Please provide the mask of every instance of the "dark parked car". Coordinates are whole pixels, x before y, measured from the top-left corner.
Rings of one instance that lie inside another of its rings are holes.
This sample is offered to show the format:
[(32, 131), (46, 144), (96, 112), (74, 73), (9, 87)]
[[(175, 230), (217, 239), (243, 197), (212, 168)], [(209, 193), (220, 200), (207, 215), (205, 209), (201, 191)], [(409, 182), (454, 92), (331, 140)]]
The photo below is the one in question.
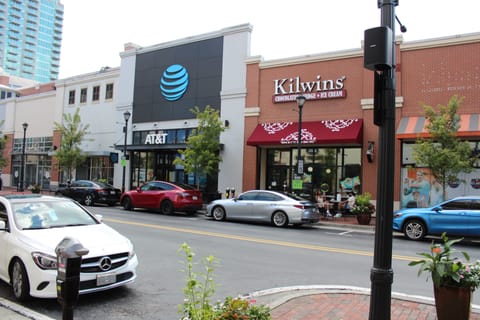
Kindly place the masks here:
[(200, 191), (189, 185), (185, 184), (165, 182), (166, 181), (151, 181), (133, 190), (127, 191), (122, 196), (120, 202), (125, 210), (132, 210), (135, 208), (155, 209), (164, 214), (171, 214), (175, 211), (180, 211), (190, 213), (194, 213), (198, 210), (202, 209), (203, 204), (202, 195)]
[(278, 227), (284, 227), (290, 224), (296, 225), (309, 224), (313, 224), (319, 222), (321, 215), (316, 205), (310, 201), (297, 196), (293, 194), (266, 190), (251, 190), (245, 192), (234, 198), (229, 199), (215, 200), (208, 204), (206, 215), (218, 221), (225, 220), (244, 220), (256, 222), (266, 222)]
[(60, 195), (68, 197), (88, 206), (91, 206), (97, 203), (107, 204), (113, 206), (119, 202), (121, 194), (121, 190), (109, 184), (102, 182), (86, 180), (76, 180), (69, 185), (59, 188), (55, 193), (56, 195)]
[(480, 196), (466, 196), (462, 197), (457, 197), (443, 202), (432, 207), (424, 208), (408, 208), (399, 210), (394, 213), (393, 226), (393, 230), (403, 232), (408, 239), (413, 240), (421, 240), (427, 235), (441, 235), (444, 231), (449, 236), (480, 237)]

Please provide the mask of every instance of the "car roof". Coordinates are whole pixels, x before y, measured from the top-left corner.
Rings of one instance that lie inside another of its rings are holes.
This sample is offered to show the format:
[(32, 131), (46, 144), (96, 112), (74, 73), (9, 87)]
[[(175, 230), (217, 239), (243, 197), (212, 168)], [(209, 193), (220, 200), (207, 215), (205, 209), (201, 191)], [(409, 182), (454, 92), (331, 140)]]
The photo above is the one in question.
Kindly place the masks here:
[(456, 200), (469, 199), (473, 199), (480, 200), (480, 196), (472, 195), (474, 196), (460, 196), (449, 199), (446, 201)]
[(25, 202), (30, 201), (34, 199), (42, 201), (52, 201), (61, 199), (70, 201), (68, 198), (51, 196), (50, 195), (34, 194), (6, 194), (8, 195), (4, 195), (0, 196), (0, 198), (5, 198), (7, 201), (12, 202)]

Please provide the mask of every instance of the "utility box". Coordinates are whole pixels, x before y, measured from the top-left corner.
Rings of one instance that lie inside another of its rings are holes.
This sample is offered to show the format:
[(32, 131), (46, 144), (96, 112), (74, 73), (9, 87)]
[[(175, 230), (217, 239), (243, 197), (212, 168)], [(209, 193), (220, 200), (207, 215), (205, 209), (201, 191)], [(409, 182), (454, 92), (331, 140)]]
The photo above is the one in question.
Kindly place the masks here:
[(391, 69), (393, 66), (393, 32), (388, 26), (381, 26), (379, 27), (373, 28), (365, 30), (364, 35), (364, 68), (374, 71), (381, 71)]

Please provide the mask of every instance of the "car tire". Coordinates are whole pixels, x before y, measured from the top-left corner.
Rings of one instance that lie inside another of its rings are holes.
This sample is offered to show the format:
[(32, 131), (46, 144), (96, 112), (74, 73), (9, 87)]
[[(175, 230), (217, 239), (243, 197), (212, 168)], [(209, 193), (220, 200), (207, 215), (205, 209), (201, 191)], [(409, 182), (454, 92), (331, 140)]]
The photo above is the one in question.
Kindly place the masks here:
[(124, 210), (132, 211), (133, 209), (131, 198), (127, 196), (128, 197), (125, 197), (122, 201), (122, 206)]
[(83, 201), (86, 206), (93, 206), (94, 204), (94, 196), (91, 194), (87, 194), (86, 196), (85, 194), (84, 200), (85, 201)]
[(212, 210), (212, 215), (213, 219), (217, 221), (221, 221), (226, 219), (226, 214), (225, 209), (221, 206), (215, 206)]
[(10, 276), (13, 294), (18, 301), (24, 301), (30, 298), (29, 290), (30, 292), (29, 281), (28, 276), (24, 265), (22, 261), (18, 259), (15, 259), (12, 265), (11, 272), (11, 276)]
[(288, 217), (285, 212), (281, 211), (277, 211), (273, 213), (272, 218), (272, 223), (277, 227), (286, 227), (288, 224)]
[(426, 228), (425, 223), (421, 221), (416, 219), (411, 219), (413, 220), (408, 220), (404, 225), (403, 230), (405, 237), (409, 239), (410, 240), (414, 240), (416, 241), (421, 240), (425, 237), (427, 232)]
[(169, 200), (165, 200), (161, 203), (160, 207), (160, 211), (161, 213), (166, 215), (170, 215), (174, 213), (174, 208), (173, 203)]

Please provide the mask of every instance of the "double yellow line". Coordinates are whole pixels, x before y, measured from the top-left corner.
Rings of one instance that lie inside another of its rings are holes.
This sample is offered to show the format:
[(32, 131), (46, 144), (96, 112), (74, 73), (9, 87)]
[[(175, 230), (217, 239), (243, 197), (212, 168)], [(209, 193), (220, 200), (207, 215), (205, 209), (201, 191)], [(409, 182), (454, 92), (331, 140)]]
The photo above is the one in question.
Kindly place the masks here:
[[(257, 238), (221, 233), (182, 228), (173, 227), (151, 224), (128, 221), (109, 218), (103, 218), (104, 221), (137, 226), (156, 229), (177, 232), (201, 235), (220, 238), (244, 241), (288, 247), (306, 249), (317, 251), (339, 253), (373, 257), (373, 253), (368, 251), (355, 250), (321, 246), (282, 241)], [(406, 261), (411, 261), (419, 259), (415, 257), (396, 255), (392, 255), (392, 259)]]

